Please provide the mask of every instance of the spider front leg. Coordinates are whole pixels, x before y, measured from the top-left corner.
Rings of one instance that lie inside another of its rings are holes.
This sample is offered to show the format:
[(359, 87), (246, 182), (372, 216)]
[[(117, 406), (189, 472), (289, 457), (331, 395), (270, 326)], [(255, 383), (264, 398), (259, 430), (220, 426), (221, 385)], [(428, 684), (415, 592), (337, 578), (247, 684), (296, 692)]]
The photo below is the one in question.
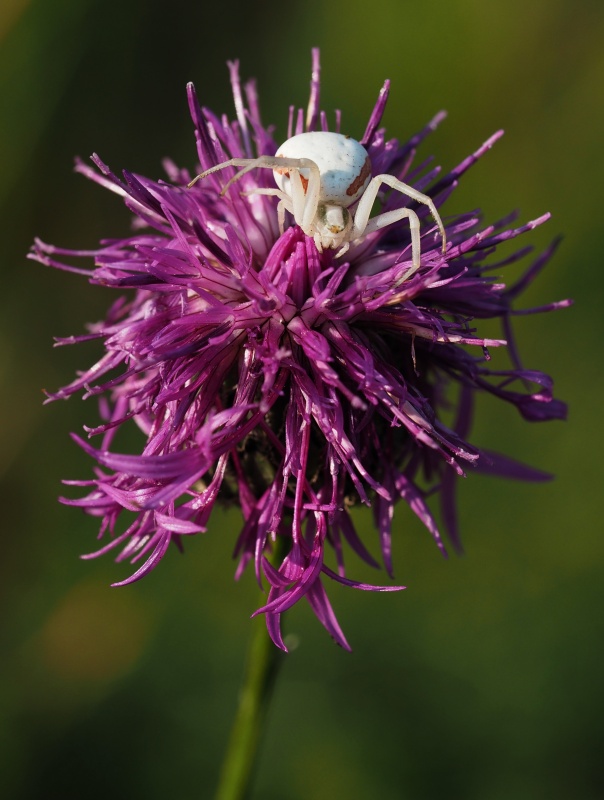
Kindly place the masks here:
[(262, 159), (238, 159), (234, 158), (212, 167), (199, 174), (187, 184), (187, 188), (192, 188), (198, 181), (203, 179), (209, 175), (220, 170), (233, 166), (245, 167), (233, 176), (222, 190), (221, 195), (225, 193), (231, 183), (240, 178), (244, 174), (256, 166), (261, 166), (257, 163)]
[[(293, 213), (295, 221), (302, 229), (306, 235), (312, 236), (314, 232), (314, 223), (317, 213), (321, 187), (320, 173), (317, 164), (309, 159), (301, 158), (297, 159), (274, 156), (261, 156), (255, 159), (240, 159), (234, 158), (213, 167), (199, 174), (188, 185), (189, 189), (198, 181), (213, 173), (231, 166), (242, 167), (226, 184), (220, 194), (224, 195), (232, 184), (248, 172), (256, 168), (270, 169), (289, 178), (289, 186), (281, 190), (261, 189), (253, 190), (249, 193), (274, 194), (279, 197), (284, 206)], [(304, 177), (305, 185), (301, 174), (303, 170), (308, 173), (308, 178)]]
[(369, 216), (380, 187), (383, 183), (416, 201), (427, 205), (439, 229), (442, 239), (442, 253), (446, 252), (446, 232), (439, 214), (431, 198), (392, 176), (387, 174), (383, 174), (374, 177), (368, 185), (358, 204), (355, 216), (352, 238), (358, 238), (405, 218), (409, 218), (412, 249), (413, 273), (419, 269), (421, 252), (420, 247), (419, 218), (413, 210), (405, 208), (397, 209), (380, 214), (370, 220)]

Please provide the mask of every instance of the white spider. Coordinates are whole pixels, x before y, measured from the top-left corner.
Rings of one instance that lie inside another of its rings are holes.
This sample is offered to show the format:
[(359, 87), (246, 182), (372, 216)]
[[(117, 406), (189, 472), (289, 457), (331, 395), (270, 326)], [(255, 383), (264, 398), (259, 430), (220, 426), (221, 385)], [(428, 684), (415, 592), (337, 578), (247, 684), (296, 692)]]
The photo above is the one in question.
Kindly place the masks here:
[[(249, 171), (256, 168), (272, 168), (278, 188), (253, 190), (247, 194), (273, 195), (279, 197), (278, 218), (281, 234), (284, 229), (285, 210), (289, 211), (305, 234), (313, 239), (318, 250), (339, 248), (337, 257), (346, 252), (350, 244), (361, 237), (405, 218), (409, 220), (412, 250), (412, 267), (405, 279), (420, 268), (420, 226), (417, 214), (411, 209), (401, 208), (381, 213), (370, 219), (371, 210), (381, 185), (384, 184), (418, 202), (427, 205), (439, 229), (442, 239), (442, 252), (446, 250), (446, 236), (444, 226), (431, 198), (388, 174), (378, 175), (372, 178), (370, 160), (366, 149), (355, 139), (338, 133), (321, 131), (301, 133), (290, 138), (279, 148), (276, 156), (262, 156), (253, 159), (233, 158), (201, 173), (188, 184), (189, 188), (207, 175), (230, 166), (243, 168), (228, 181), (222, 191), (223, 196), (231, 185)], [(358, 204), (353, 218), (348, 208), (358, 200)]]

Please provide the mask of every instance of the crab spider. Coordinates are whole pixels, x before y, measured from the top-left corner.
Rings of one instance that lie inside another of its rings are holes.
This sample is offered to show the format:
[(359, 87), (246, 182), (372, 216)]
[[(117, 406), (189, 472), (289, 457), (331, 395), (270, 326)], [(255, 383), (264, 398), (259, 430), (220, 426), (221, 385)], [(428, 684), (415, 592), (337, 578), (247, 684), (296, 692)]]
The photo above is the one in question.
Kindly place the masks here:
[[(426, 205), (437, 224), (442, 240), (442, 252), (446, 250), (446, 236), (444, 226), (432, 199), (389, 174), (383, 174), (372, 177), (368, 153), (358, 141), (338, 133), (322, 131), (297, 134), (286, 141), (278, 150), (276, 156), (261, 156), (254, 159), (234, 158), (213, 167), (200, 174), (188, 184), (189, 188), (207, 175), (230, 166), (242, 168), (227, 183), (220, 194), (225, 193), (232, 183), (254, 168), (272, 168), (278, 188), (255, 189), (248, 193), (279, 197), (278, 220), (281, 233), (283, 233), (286, 210), (293, 215), (295, 221), (307, 236), (312, 237), (320, 253), (325, 249), (338, 249), (337, 257), (346, 252), (350, 244), (363, 236), (404, 219), (409, 219), (412, 253), (412, 267), (405, 277), (409, 276), (420, 268), (420, 226), (418, 216), (412, 209), (401, 208), (381, 213), (370, 219), (371, 210), (380, 188), (384, 184), (417, 202)], [(353, 217), (348, 209), (358, 199), (358, 204)]]

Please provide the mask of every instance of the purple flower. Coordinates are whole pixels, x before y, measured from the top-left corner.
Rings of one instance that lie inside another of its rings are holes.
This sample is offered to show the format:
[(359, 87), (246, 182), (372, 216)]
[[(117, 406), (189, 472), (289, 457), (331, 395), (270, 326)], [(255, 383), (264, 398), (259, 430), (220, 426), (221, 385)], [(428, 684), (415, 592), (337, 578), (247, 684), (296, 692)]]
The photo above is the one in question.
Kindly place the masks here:
[[(259, 582), (270, 586), (264, 612), (272, 640), (284, 650), (279, 616), (304, 596), (335, 641), (349, 648), (325, 592), (322, 577), (364, 590), (390, 591), (404, 587), (361, 584), (346, 578), (344, 552), (348, 549), (372, 566), (379, 566), (356, 531), (350, 507), (359, 501), (372, 506), (385, 570), (392, 576), (391, 543), (394, 505), (402, 497), (446, 552), (427, 497), (438, 497), (449, 540), (459, 550), (454, 494), (457, 477), (471, 470), (536, 481), (549, 476), (504, 457), (479, 449), (467, 441), (475, 393), (485, 391), (514, 406), (529, 422), (565, 418), (565, 406), (553, 397), (550, 377), (522, 366), (512, 338), (512, 315), (568, 306), (568, 300), (521, 312), (512, 309), (515, 299), (546, 265), (554, 246), (537, 258), (515, 285), (507, 286), (496, 275), (528, 252), (526, 247), (496, 263), (492, 257), (498, 245), (543, 224), (548, 215), (514, 229), (512, 216), (487, 227), (475, 212), (446, 219), (447, 253), (427, 207), (394, 190), (382, 193), (382, 212), (406, 208), (419, 215), (422, 265), (413, 272), (410, 229), (405, 219), (351, 240), (346, 254), (320, 246), (298, 226), (277, 195), (271, 169), (251, 169), (222, 193), (235, 167), (212, 173), (187, 188), (193, 175), (167, 162), (168, 183), (125, 172), (122, 181), (94, 154), (95, 170), (78, 162), (76, 170), (119, 195), (135, 217), (132, 237), (105, 241), (94, 251), (71, 251), (36, 242), (31, 257), (44, 264), (86, 275), (91, 282), (126, 291), (110, 308), (105, 321), (90, 326), (86, 335), (56, 340), (59, 345), (100, 338), (104, 351), (97, 363), (49, 399), (99, 395), (102, 424), (86, 432), (101, 439), (96, 447), (73, 436), (98, 465), (93, 480), (66, 482), (88, 489), (85, 498), (62, 500), (101, 519), (99, 538), (109, 538), (92, 557), (113, 550), (138, 568), (122, 585), (143, 577), (162, 559), (170, 544), (206, 530), (216, 501), (237, 503), (244, 519), (236, 545), (237, 578), (251, 560)], [(238, 120), (232, 122), (200, 107), (192, 84), (187, 89), (202, 171), (226, 161), (276, 155), (278, 146), (260, 120), (255, 83), (240, 84), (237, 62), (229, 65)], [(440, 114), (406, 144), (387, 138), (379, 124), (390, 89), (385, 83), (361, 140), (370, 157), (372, 175), (389, 174), (426, 193), (440, 209), (461, 177), (502, 134), (498, 133), (447, 175), (414, 161), (415, 150), (444, 117)], [(319, 110), (318, 54), (315, 50), (308, 113), (290, 111), (288, 138), (305, 131), (328, 130), (326, 114)], [(125, 423), (138, 425), (145, 443), (139, 455), (113, 452), (113, 436)], [(487, 339), (478, 334), (477, 320), (500, 317), (504, 339)], [(489, 349), (508, 348), (510, 368), (491, 370)], [(91, 269), (72, 266), (63, 259), (94, 259)], [(333, 570), (324, 562), (327, 543), (335, 553)]]

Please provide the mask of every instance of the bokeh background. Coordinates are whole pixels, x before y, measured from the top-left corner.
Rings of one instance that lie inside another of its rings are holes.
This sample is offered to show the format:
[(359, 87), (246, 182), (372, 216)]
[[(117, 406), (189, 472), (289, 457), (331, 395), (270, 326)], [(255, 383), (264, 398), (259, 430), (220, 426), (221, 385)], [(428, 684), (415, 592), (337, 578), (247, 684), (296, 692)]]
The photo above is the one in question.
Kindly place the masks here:
[[(289, 613), (287, 628), (298, 645), (287, 659), (276, 691), (253, 796), (264, 800), (451, 799), (476, 800), (600, 798), (604, 541), (601, 516), (603, 275), (604, 5), (594, 0), (452, 0), (441, 2), (305, 0), (303, 5), (233, 0), (227, 4), (122, 0), (3, 0), (0, 9), (0, 178), (2, 273), (0, 300), (0, 472), (2, 479), (0, 796), (25, 799), (211, 797), (234, 709), (257, 591), (251, 575), (235, 585), (230, 553), (240, 524), (236, 513), (218, 512), (209, 534), (191, 541), (184, 556), (172, 551), (152, 576), (127, 589), (109, 589), (129, 569), (108, 559), (82, 563), (77, 556), (94, 548), (95, 523), (56, 502), (62, 477), (86, 477), (92, 466), (67, 435), (96, 420), (95, 402), (70, 401), (43, 407), (41, 389), (61, 386), (94, 357), (94, 346), (52, 350), (52, 336), (81, 332), (85, 321), (100, 319), (111, 297), (106, 291), (24, 259), (34, 234), (61, 246), (92, 247), (101, 237), (127, 234), (130, 220), (119, 199), (72, 173), (73, 156), (98, 152), (109, 165), (160, 177), (164, 155), (194, 169), (194, 141), (186, 105), (185, 82), (194, 79), (203, 104), (232, 115), (226, 58), (241, 58), (243, 75), (259, 80), (263, 115), (285, 139), (288, 105), (307, 102), (311, 45), (322, 47), (324, 109), (342, 108), (345, 131), (360, 137), (384, 77), (394, 84), (385, 122), (390, 134), (405, 139), (444, 107), (450, 117), (421, 149), (449, 169), (501, 126), (507, 136), (468, 174), (444, 213), (482, 207), (491, 221), (518, 207), (523, 221), (551, 210), (553, 220), (529, 236), (537, 251), (562, 232), (565, 240), (552, 263), (523, 301), (527, 305), (573, 296), (573, 309), (517, 321), (525, 364), (554, 374), (558, 395), (570, 403), (569, 422), (532, 426), (496, 402), (479, 404), (474, 440), (556, 473), (555, 482), (535, 486), (471, 476), (461, 487), (461, 519), (466, 556), (443, 561), (427, 534), (402, 506), (396, 518), (395, 568), (407, 592), (376, 596), (331, 587), (331, 598), (355, 652), (338, 650), (304, 605)], [(370, 515), (360, 512), (360, 523), (372, 538)]]

